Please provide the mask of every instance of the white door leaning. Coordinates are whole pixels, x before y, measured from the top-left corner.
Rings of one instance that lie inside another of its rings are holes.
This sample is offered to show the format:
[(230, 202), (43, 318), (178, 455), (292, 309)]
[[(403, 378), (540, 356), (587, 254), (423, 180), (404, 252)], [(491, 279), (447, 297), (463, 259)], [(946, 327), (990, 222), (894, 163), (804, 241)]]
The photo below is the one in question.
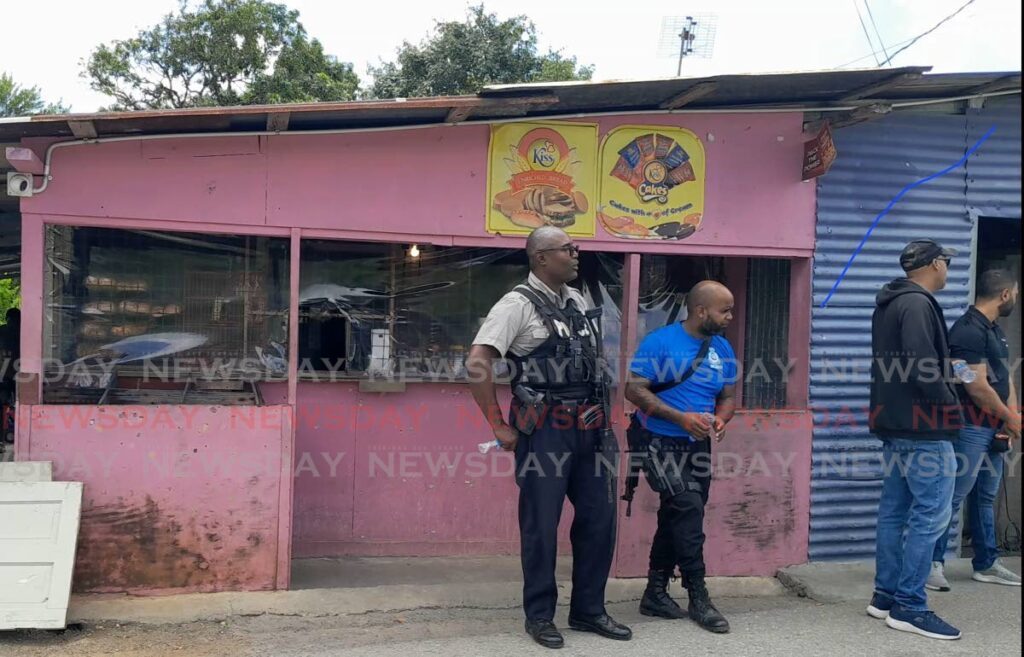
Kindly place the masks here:
[(25, 628), (58, 629), (65, 627), (76, 547), (82, 496), (82, 482), (0, 482), (0, 630)]

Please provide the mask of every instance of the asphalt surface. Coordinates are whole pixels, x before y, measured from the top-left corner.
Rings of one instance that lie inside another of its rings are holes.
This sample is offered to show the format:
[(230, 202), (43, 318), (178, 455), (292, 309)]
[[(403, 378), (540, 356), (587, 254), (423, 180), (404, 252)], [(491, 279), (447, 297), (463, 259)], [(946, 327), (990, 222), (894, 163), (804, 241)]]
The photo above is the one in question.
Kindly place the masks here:
[[(269, 615), (235, 618), (224, 621), (173, 625), (90, 625), (62, 632), (19, 632), (0, 634), (0, 655), (19, 657), (116, 655), (162, 657), (166, 655), (280, 657), (379, 657), (544, 655), (553, 653), (534, 644), (524, 632), (518, 609), (427, 609), (401, 613), (376, 613), (313, 617)], [(951, 593), (932, 595), (933, 608), (964, 632), (963, 640), (942, 642), (897, 632), (864, 614), (866, 600), (822, 603), (795, 596), (720, 599), (716, 603), (734, 626), (729, 635), (712, 635), (689, 621), (655, 620), (638, 615), (635, 602), (610, 605), (611, 614), (634, 628), (634, 640), (622, 643), (565, 629), (566, 647), (553, 654), (586, 656), (725, 655), (791, 656), (834, 655), (924, 657), (939, 655), (1021, 655), (1021, 589), (982, 584), (958, 578)], [(566, 610), (562, 607), (556, 621), (564, 628)]]

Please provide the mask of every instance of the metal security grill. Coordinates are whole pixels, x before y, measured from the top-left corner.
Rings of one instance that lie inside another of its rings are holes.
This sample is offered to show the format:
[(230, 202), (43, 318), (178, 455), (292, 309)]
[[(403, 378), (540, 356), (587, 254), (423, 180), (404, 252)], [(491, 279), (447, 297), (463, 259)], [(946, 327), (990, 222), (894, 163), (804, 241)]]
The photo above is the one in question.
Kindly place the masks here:
[(743, 391), (743, 404), (745, 408), (764, 409), (782, 409), (786, 403), (786, 369), (788, 358), (789, 298), (790, 282), (790, 261), (779, 259), (749, 259), (748, 265), (746, 324), (743, 365), (744, 378)]

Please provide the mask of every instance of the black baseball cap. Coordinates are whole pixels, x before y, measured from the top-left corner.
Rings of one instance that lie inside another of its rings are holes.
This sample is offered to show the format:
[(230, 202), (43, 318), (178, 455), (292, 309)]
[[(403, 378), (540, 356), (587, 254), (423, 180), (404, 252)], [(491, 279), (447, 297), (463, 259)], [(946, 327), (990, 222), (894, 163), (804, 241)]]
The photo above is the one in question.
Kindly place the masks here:
[(907, 243), (900, 256), (900, 263), (904, 271), (911, 271), (928, 265), (936, 259), (941, 258), (951, 258), (957, 255), (957, 250), (946, 248), (936, 241), (931, 239), (921, 239)]

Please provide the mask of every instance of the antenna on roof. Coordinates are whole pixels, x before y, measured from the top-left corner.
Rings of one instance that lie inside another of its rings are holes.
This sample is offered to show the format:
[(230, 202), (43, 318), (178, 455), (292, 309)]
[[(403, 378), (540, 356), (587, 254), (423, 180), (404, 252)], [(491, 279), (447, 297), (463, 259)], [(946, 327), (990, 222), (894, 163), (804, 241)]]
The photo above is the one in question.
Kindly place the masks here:
[(697, 15), (664, 17), (659, 45), (658, 56), (662, 58), (678, 57), (677, 77), (681, 76), (682, 62), (686, 56), (708, 59), (712, 57), (716, 32), (717, 16), (713, 14), (701, 14)]

